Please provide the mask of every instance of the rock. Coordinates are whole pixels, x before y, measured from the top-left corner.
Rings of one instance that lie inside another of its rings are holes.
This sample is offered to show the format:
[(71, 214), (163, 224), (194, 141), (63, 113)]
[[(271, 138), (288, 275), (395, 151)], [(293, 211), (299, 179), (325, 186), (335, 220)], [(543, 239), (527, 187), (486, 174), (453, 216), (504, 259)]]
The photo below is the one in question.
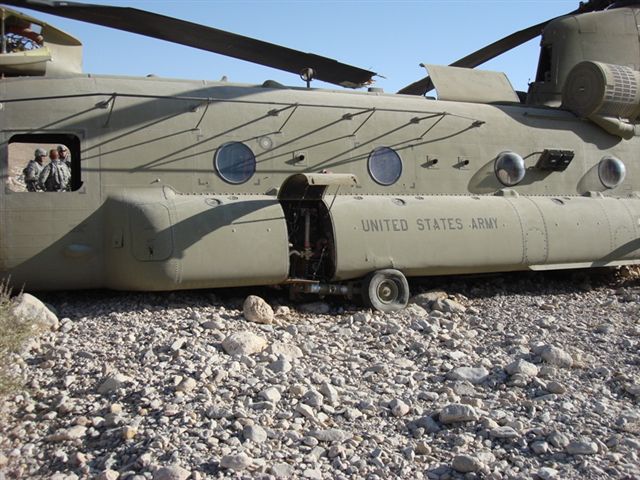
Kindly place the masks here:
[(415, 450), (417, 455), (429, 455), (432, 451), (432, 449), (428, 443), (424, 441), (421, 441), (417, 443)]
[(241, 471), (246, 469), (252, 466), (253, 460), (245, 454), (241, 453), (236, 455), (224, 455), (220, 461), (220, 466), (223, 468), (236, 471)]
[(286, 317), (290, 315), (291, 315), (291, 309), (287, 306), (285, 306), (281, 305), (277, 307), (275, 311), (275, 315), (279, 317)]
[(400, 399), (395, 399), (389, 404), (392, 414), (396, 417), (402, 417), (408, 414), (411, 408), (405, 402)]
[(439, 414), (439, 419), (441, 423), (446, 424), (470, 421), (475, 421), (479, 418), (475, 410), (472, 406), (460, 404), (449, 404), (442, 409)]
[(593, 455), (598, 453), (598, 447), (596, 443), (586, 439), (582, 439), (584, 440), (574, 441), (569, 443), (566, 447), (566, 453), (573, 455)]
[(257, 425), (247, 425), (243, 430), (243, 436), (245, 440), (249, 440), (257, 444), (264, 443), (267, 439), (267, 432), (261, 427)]
[(560, 395), (566, 393), (566, 388), (560, 383), (556, 381), (552, 381), (547, 383), (546, 388), (547, 391), (554, 394), (558, 394)]
[(569, 440), (567, 436), (559, 432), (555, 431), (550, 433), (547, 437), (547, 441), (556, 448), (565, 448), (569, 444)]
[(187, 480), (191, 476), (191, 472), (183, 468), (178, 465), (170, 465), (172, 466), (164, 467), (160, 468), (153, 473), (153, 480)]
[(446, 313), (463, 314), (466, 312), (466, 307), (455, 301), (450, 299), (439, 300), (434, 301), (431, 306), (432, 310), (438, 311)]
[(281, 342), (273, 342), (266, 350), (267, 353), (274, 355), (278, 357), (283, 357), (290, 361), (303, 357), (303, 353), (301, 349), (297, 346), (292, 344)]
[(259, 393), (260, 397), (270, 402), (276, 403), (280, 401), (281, 397), (281, 393), (280, 392), (277, 388), (273, 387), (269, 387)]
[(549, 444), (545, 441), (535, 441), (530, 445), (530, 449), (537, 455), (541, 455), (546, 454), (549, 450)]
[(509, 375), (520, 374), (525, 375), (529, 377), (536, 377), (539, 371), (537, 366), (523, 359), (519, 359), (505, 366), (505, 370)]
[(410, 303), (404, 310), (404, 314), (412, 318), (419, 318), (424, 317), (428, 315), (428, 311), (422, 306), (415, 304)]
[(118, 472), (110, 469), (108, 469), (103, 471), (97, 476), (97, 480), (117, 480), (120, 476)]
[(513, 428), (509, 426), (502, 426), (492, 429), (489, 433), (490, 437), (500, 439), (511, 439), (519, 437), (518, 432)]
[(461, 473), (477, 472), (483, 467), (482, 463), (476, 458), (472, 456), (468, 455), (456, 455), (453, 459), (452, 464), (452, 468), (457, 471)]
[(286, 373), (292, 370), (292, 365), (290, 361), (285, 357), (280, 357), (275, 361), (269, 364), (267, 367), (275, 373)]
[(327, 382), (323, 382), (320, 388), (320, 391), (325, 398), (326, 401), (334, 406), (338, 404), (340, 400), (339, 395), (337, 389)]
[(538, 470), (536, 474), (539, 479), (542, 480), (557, 480), (560, 478), (558, 474), (560, 473), (555, 469), (548, 467), (543, 467)]
[(330, 428), (330, 429), (311, 431), (310, 435), (316, 439), (321, 442), (343, 442), (352, 438), (352, 433), (340, 429), (334, 428)]
[(540, 351), (540, 355), (543, 360), (547, 363), (563, 368), (570, 368), (573, 364), (573, 359), (570, 354), (563, 350), (559, 348), (552, 345), (545, 345)]
[[(268, 479), (315, 477), (345, 479), (527, 479), (635, 478), (640, 450), (640, 412), (637, 407), (640, 295), (638, 282), (622, 287), (633, 299), (606, 307), (602, 302), (623, 294), (612, 293), (619, 279), (605, 279), (586, 292), (566, 288), (562, 277), (512, 274), (479, 280), (446, 280), (457, 291), (455, 300), (466, 306), (465, 294), (474, 300), (464, 315), (425, 310), (416, 304), (404, 311), (384, 313), (360, 310), (349, 303), (331, 303), (331, 316), (302, 314), (294, 309), (271, 325), (251, 323), (242, 316), (243, 297), (229, 299), (226, 290), (212, 305), (207, 292), (146, 293), (68, 292), (56, 299), (65, 316), (57, 332), (32, 337), (28, 348), (10, 358), (8, 365), (27, 385), (2, 399), (0, 427), (0, 478), (110, 478), (119, 473), (118, 480), (150, 480), (169, 465), (181, 465), (188, 480), (223, 477)], [(264, 338), (266, 345), (260, 353), (233, 356), (224, 351), (222, 340), (243, 329)], [(542, 359), (542, 349), (553, 344), (571, 353), (575, 368), (565, 369)], [(241, 454), (251, 460), (251, 466), (239, 471), (221, 466), (223, 456)], [(96, 392), (102, 382), (120, 372), (130, 377), (103, 397)], [(552, 306), (556, 319), (550, 329), (537, 325), (542, 301)], [(474, 386), (464, 374), (469, 366), (484, 369)], [(593, 328), (606, 319), (614, 328), (609, 333), (595, 334)], [(291, 367), (270, 370), (269, 364), (283, 358)], [(278, 291), (267, 302), (285, 302)]]
[(177, 338), (179, 339), (174, 340), (169, 347), (169, 349), (173, 352), (177, 352), (181, 349), (182, 349), (186, 342), (186, 339), (182, 338)]
[(188, 377), (182, 380), (176, 387), (176, 391), (180, 392), (187, 393), (191, 392), (197, 385), (197, 383), (195, 379)]
[(433, 303), (438, 300), (443, 300), (449, 298), (446, 292), (439, 290), (431, 290), (426, 292), (416, 295), (410, 299), (410, 303), (418, 305), (426, 309), (430, 309)]
[(316, 416), (314, 411), (312, 407), (303, 403), (298, 403), (295, 407), (295, 411), (300, 414), (304, 417), (313, 421), (317, 420), (316, 419)]
[(303, 396), (301, 400), (303, 403), (312, 407), (318, 407), (322, 406), (324, 402), (324, 398), (322, 394), (315, 390), (308, 390)]
[(293, 476), (295, 470), (293, 466), (285, 463), (274, 463), (270, 468), (270, 473), (278, 479), (287, 479)]
[(98, 387), (97, 390), (98, 393), (104, 395), (116, 392), (122, 388), (127, 383), (131, 380), (126, 376), (122, 374), (118, 373), (113, 373), (106, 376), (102, 381)]
[(66, 431), (66, 440), (70, 440), (80, 439), (86, 436), (87, 427), (81, 425), (77, 425), (70, 428)]
[(447, 378), (454, 380), (467, 381), (475, 385), (482, 383), (489, 376), (489, 372), (486, 368), (482, 367), (459, 367), (447, 373)]
[(59, 326), (59, 321), (57, 316), (42, 302), (34, 296), (27, 293), (23, 293), (15, 299), (12, 309), (13, 314), (19, 319), (25, 322), (33, 322), (40, 327), (54, 331), (58, 330)]
[(200, 327), (206, 330), (219, 330), (223, 328), (223, 326), (220, 321), (214, 320), (207, 320), (209, 321), (205, 321), (200, 324)]
[(272, 324), (274, 321), (274, 312), (270, 305), (262, 298), (254, 295), (250, 295), (245, 300), (243, 306), (243, 316), (249, 321), (262, 324)]
[(317, 469), (305, 469), (303, 472), (303, 477), (312, 480), (322, 480), (323, 476), (321, 470)]
[(66, 429), (62, 429), (53, 434), (46, 437), (45, 440), (51, 442), (56, 442), (76, 440), (83, 438), (86, 434), (87, 430), (87, 427), (78, 425)]
[(225, 338), (222, 343), (222, 347), (228, 354), (233, 356), (242, 355), (249, 355), (261, 352), (263, 350), (267, 347), (267, 341), (263, 338), (249, 331), (241, 331), (230, 335)]
[(423, 429), (427, 434), (433, 434), (438, 432), (442, 430), (442, 428), (435, 419), (428, 415), (420, 418), (414, 421), (413, 425), (417, 428)]
[(136, 435), (138, 430), (134, 427), (130, 426), (124, 426), (121, 432), (121, 435), (124, 440), (129, 440), (133, 439)]
[[(79, 467), (85, 465), (87, 461), (87, 457), (84, 453), (80, 452), (76, 452), (70, 456), (70, 464), (75, 467)], [(2, 466), (0, 461), (0, 467)]]
[(640, 384), (636, 383), (632, 383), (634, 384), (629, 384), (625, 386), (625, 388), (626, 392), (633, 396), (640, 397)]

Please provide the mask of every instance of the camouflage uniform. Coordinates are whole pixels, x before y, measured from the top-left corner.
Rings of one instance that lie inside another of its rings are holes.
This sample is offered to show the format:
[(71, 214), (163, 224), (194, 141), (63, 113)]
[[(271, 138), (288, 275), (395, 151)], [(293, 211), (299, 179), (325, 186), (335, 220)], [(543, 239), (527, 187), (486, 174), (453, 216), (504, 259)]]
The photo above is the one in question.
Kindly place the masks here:
[(39, 178), (39, 184), (42, 190), (49, 192), (56, 191), (65, 191), (69, 189), (69, 183), (71, 176), (70, 170), (63, 161), (57, 159), (52, 161), (43, 168)]
[(46, 152), (42, 149), (37, 149), (35, 152), (35, 159), (30, 160), (28, 164), (23, 171), (25, 184), (28, 191), (33, 192), (40, 190), (39, 181), (39, 177), (43, 169), (42, 161), (37, 161), (37, 159), (46, 156)]
[(63, 145), (57, 145), (57, 150), (59, 154), (59, 159), (65, 163), (70, 170), (71, 170), (72, 166), (71, 157), (69, 150)]

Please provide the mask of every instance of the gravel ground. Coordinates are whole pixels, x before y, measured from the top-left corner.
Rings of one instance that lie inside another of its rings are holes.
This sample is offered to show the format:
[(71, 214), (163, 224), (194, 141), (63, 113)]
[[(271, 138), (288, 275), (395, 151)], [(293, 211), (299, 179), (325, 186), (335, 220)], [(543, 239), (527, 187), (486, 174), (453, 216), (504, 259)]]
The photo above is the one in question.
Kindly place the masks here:
[[(640, 478), (640, 281), (634, 271), (513, 274), (482, 278), (437, 279), (411, 285), (417, 292), (438, 284), (440, 289), (417, 295), (405, 311), (382, 315), (337, 302), (292, 305), (276, 290), (135, 294), (88, 292), (41, 295), (60, 317), (58, 327), (32, 341), (16, 361), (15, 371), (26, 379), (27, 390), (4, 400), (0, 438), (0, 479), (27, 478), (171, 479), (236, 477), (253, 478), (560, 479)], [(262, 298), (245, 297), (257, 292)]]

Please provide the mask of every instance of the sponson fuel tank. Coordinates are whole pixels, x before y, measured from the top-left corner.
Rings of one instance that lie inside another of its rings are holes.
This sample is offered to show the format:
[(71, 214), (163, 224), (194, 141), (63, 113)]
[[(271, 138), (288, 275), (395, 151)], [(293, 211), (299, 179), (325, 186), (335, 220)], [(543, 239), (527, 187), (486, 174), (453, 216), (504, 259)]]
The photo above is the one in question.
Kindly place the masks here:
[[(619, 264), (640, 259), (640, 199), (606, 197), (596, 193), (581, 197), (521, 196), (508, 188), (493, 196), (458, 196), (316, 195), (301, 187), (300, 192), (281, 199), (258, 195), (230, 196), (178, 195), (170, 189), (147, 189), (113, 197), (107, 202), (105, 247), (107, 260), (102, 284), (111, 288), (152, 290), (243, 285), (278, 284), (294, 281), (338, 282), (361, 278), (370, 272), (390, 268), (397, 269), (407, 276), (582, 267)], [(270, 239), (256, 249), (257, 237)], [(309, 267), (300, 269), (300, 257)]]
[(497, 271), (614, 265), (620, 261), (640, 258), (640, 242), (638, 238), (638, 220), (640, 216), (640, 200), (636, 198), (616, 199), (595, 194), (587, 197), (523, 197), (507, 190), (500, 196), (348, 196), (331, 198), (330, 214), (334, 231), (336, 257), (335, 281), (360, 277), (374, 270), (393, 268), (412, 276)]

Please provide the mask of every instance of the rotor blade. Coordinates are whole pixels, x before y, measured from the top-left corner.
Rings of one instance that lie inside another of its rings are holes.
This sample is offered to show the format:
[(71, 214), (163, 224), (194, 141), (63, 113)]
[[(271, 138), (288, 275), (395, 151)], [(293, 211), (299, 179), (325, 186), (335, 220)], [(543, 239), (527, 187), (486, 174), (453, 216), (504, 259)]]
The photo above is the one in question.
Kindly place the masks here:
[[(462, 58), (450, 64), (450, 66), (468, 68), (474, 68), (490, 60), (531, 40), (541, 34), (543, 29), (547, 24), (556, 19), (568, 15), (593, 11), (602, 10), (612, 3), (612, 0), (591, 0), (586, 3), (581, 3), (579, 8), (567, 14), (556, 17), (529, 27), (509, 35)], [(397, 93), (401, 94), (424, 95), (434, 88), (429, 76), (427, 76), (401, 89)]]
[(114, 28), (200, 49), (240, 59), (297, 74), (301, 73), (303, 69), (310, 68), (314, 69), (314, 78), (333, 84), (354, 88), (369, 84), (376, 73), (339, 62), (329, 58), (309, 53), (302, 52), (285, 47), (179, 19), (132, 8), (61, 1), (41, 0), (1, 0), (5, 4), (39, 11), (50, 14)]

